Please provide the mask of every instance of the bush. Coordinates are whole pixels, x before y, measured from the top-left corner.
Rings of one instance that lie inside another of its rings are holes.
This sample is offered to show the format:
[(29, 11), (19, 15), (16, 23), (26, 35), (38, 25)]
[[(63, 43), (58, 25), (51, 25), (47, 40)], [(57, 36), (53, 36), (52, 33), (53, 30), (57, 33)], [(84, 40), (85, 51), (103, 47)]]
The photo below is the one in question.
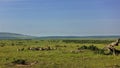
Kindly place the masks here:
[(84, 45), (79, 48), (77, 49), (79, 50), (84, 49), (94, 51), (95, 54), (102, 54), (106, 55), (105, 50), (101, 49), (100, 49), (97, 47), (93, 45), (87, 46)]
[(87, 46), (83, 45), (83, 47), (82, 45), (79, 49), (78, 47), (78, 50), (82, 49), (86, 49), (94, 51), (96, 51), (100, 49), (93, 45), (89, 46)]
[(79, 48), (78, 49), (78, 50), (83, 49), (88, 49), (88, 47), (84, 45)]
[(87, 48), (90, 50), (96, 51), (100, 49), (96, 47), (97, 46), (92, 45)]
[(22, 59), (18, 59), (16, 60), (15, 60), (11, 63), (18, 64), (26, 64), (26, 61)]
[(0, 46), (3, 47), (7, 44), (5, 43), (0, 43)]

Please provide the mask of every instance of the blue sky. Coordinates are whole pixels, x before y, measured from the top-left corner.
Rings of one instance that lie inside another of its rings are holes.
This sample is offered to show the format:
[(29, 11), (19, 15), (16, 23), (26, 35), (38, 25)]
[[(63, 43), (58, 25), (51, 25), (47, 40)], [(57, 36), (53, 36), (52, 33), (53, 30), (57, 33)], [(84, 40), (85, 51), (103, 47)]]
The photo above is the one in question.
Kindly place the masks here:
[(120, 0), (0, 0), (0, 32), (7, 32), (20, 33), (30, 35), (40, 36), (63, 35), (86, 35), (120, 35), (120, 4)]

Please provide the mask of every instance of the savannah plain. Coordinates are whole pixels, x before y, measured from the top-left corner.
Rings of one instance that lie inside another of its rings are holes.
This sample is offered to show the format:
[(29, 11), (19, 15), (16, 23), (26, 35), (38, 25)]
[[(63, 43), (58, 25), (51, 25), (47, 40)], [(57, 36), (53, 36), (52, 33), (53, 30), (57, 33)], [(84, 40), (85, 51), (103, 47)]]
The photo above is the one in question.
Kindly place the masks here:
[[(0, 40), (0, 68), (120, 68), (120, 55), (104, 54), (103, 53), (96, 50), (94, 49), (96, 48), (100, 50), (101, 49), (102, 49), (108, 44), (114, 41), (115, 39), (79, 39), (58, 39), (48, 40), (50, 39), (42, 40), (35, 40), (28, 39), (24, 40)], [(90, 48), (86, 49), (85, 48), (85, 47), (89, 47), (92, 46), (94, 47), (91, 50)], [(116, 49), (120, 50), (120, 47), (118, 46), (117, 45)]]

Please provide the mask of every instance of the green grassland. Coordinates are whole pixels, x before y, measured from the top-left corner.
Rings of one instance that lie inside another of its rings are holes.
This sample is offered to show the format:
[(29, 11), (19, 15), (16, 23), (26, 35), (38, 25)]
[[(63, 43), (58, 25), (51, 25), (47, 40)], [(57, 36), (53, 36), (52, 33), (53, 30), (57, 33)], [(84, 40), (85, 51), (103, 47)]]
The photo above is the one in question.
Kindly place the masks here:
[[(120, 66), (120, 55), (117, 56), (111, 55), (96, 54), (94, 51), (88, 50), (83, 50), (79, 52), (77, 52), (78, 48), (79, 48), (84, 45), (87, 46), (93, 45), (101, 49), (106, 45), (114, 41), (114, 39), (98, 40), (91, 39), (86, 40), (88, 39), (81, 40), (77, 39), (71, 40), (70, 38), (69, 40), (65, 39), (63, 40), (0, 40), (0, 68), (119, 68)], [(16, 66), (18, 65), (11, 63), (14, 61), (18, 60), (20, 59), (25, 60), (25, 62), (29, 64), (37, 61), (37, 63), (33, 65), (22, 65)], [(33, 50), (28, 50), (29, 47), (47, 47), (50, 46), (51, 48), (55, 48), (56, 49), (48, 50), (39, 51)], [(23, 48), (25, 49), (22, 51), (17, 51), (17, 49), (20, 49)], [(119, 45), (117, 48), (118, 49), (120, 49)]]

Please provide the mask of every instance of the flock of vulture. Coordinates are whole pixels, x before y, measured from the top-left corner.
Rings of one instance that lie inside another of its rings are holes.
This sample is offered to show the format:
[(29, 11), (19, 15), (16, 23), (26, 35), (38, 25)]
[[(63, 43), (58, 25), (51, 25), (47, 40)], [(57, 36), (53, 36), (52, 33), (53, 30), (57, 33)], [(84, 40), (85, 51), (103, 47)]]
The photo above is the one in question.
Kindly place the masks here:
[[(36, 51), (41, 51), (48, 50), (46, 51), (51, 50), (56, 50), (58, 48), (53, 48), (49, 46), (45, 47), (28, 47), (27, 50)], [(24, 48), (21, 48), (17, 49), (17, 51), (24, 51), (26, 49)]]

